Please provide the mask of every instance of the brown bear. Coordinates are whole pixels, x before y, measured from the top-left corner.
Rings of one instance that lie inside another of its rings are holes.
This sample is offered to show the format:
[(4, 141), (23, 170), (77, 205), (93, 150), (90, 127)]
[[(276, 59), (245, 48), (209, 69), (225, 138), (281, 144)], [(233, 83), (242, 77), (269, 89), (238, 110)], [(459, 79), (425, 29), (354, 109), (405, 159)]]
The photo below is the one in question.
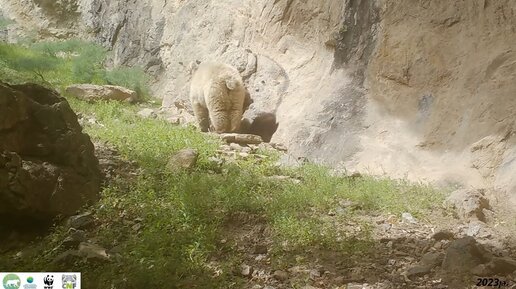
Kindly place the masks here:
[(192, 79), (190, 89), (190, 99), (194, 113), (201, 131), (206, 132), (210, 130), (220, 133), (239, 131), (244, 108), (244, 102), (246, 98), (246, 91), (241, 77), (238, 71), (233, 67), (222, 63), (214, 62), (207, 62), (200, 64)]

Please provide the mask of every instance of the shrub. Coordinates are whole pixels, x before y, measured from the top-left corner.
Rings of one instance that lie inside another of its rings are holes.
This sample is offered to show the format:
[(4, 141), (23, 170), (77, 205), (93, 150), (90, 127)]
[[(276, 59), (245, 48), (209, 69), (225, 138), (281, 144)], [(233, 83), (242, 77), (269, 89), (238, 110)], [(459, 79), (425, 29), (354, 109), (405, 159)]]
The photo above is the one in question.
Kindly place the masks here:
[(108, 84), (123, 86), (136, 91), (139, 97), (145, 97), (149, 95), (148, 82), (148, 77), (145, 73), (141, 68), (134, 67), (132, 68), (120, 67), (106, 72), (105, 77)]

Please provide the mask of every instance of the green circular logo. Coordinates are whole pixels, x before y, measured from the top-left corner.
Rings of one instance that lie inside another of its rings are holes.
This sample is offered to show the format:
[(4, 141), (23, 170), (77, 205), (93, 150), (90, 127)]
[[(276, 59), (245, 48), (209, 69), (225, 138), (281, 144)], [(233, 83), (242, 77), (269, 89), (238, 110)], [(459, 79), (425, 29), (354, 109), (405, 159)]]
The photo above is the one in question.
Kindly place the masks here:
[(32, 278), (31, 276), (27, 278), (27, 282), (29, 283), (33, 283), (34, 280), (33, 277)]
[(3, 287), (6, 289), (16, 289), (20, 288), (21, 283), (21, 279), (15, 274), (7, 274), (3, 279)]

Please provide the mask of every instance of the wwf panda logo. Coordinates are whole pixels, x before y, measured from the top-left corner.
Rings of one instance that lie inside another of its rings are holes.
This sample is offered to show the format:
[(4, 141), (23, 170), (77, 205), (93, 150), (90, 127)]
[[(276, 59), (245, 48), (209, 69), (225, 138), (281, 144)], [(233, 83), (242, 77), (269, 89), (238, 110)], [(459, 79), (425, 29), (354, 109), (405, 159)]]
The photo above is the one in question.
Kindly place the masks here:
[(46, 275), (43, 279), (44, 285), (45, 283), (44, 289), (52, 289), (53, 287), (54, 278), (53, 275)]

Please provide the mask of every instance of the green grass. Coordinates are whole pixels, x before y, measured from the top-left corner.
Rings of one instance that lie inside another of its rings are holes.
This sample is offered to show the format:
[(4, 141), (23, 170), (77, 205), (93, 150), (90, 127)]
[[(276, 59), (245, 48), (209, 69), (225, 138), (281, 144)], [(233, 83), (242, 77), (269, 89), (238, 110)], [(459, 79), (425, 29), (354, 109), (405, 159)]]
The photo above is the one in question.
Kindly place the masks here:
[[(159, 288), (167, 283), (170, 288), (195, 285), (199, 288), (222, 288), (235, 279), (230, 269), (215, 278), (207, 265), (212, 255), (220, 249), (217, 245), (222, 236), (225, 221), (237, 212), (264, 215), (265, 221), (272, 229), (275, 246), (272, 251), (276, 266), (282, 267), (282, 259), (288, 260), (289, 254), (318, 249), (333, 250), (347, 255), (366, 251), (371, 242), (367, 224), (358, 224), (362, 229), (360, 234), (351, 236), (342, 228), (336, 227), (340, 220), (350, 220), (362, 211), (392, 213), (410, 212), (417, 216), (427, 211), (442, 197), (429, 187), (391, 180), (368, 177), (353, 179), (331, 176), (327, 168), (308, 164), (298, 169), (281, 169), (276, 166), (274, 154), (264, 161), (256, 158), (225, 165), (221, 174), (212, 173), (213, 165), (208, 158), (214, 155), (220, 141), (200, 133), (193, 128), (179, 128), (160, 120), (142, 119), (135, 115), (135, 107), (115, 102), (88, 103), (69, 98), (72, 107), (78, 112), (96, 120), (97, 124), (86, 125), (85, 130), (94, 139), (105, 141), (116, 147), (126, 159), (136, 161), (142, 169), (142, 173), (131, 180), (112, 180), (110, 185), (102, 190), (102, 199), (93, 209), (101, 225), (96, 230), (98, 242), (107, 248), (118, 247), (121, 255), (111, 263), (92, 266), (87, 263), (76, 264), (76, 270), (82, 271), (88, 284), (113, 284), (114, 288), (137, 288), (145, 285)], [(191, 173), (170, 173), (165, 167), (168, 157), (186, 146), (197, 149), (200, 153), (198, 167)], [(60, 250), (52, 251), (66, 235), (63, 227), (57, 227), (55, 233), (46, 238), (46, 253), (35, 257), (32, 264), (24, 264), (22, 270), (49, 270), (48, 263)], [(341, 200), (352, 200), (357, 208), (334, 218), (325, 217), (329, 211), (335, 209)], [(285, 174), (302, 180), (301, 184), (267, 180), (266, 175)], [(231, 260), (222, 263), (229, 268), (236, 267), (239, 259), (237, 255)], [(136, 233), (132, 228), (135, 219), (141, 219), (142, 230)], [(70, 270), (54, 263), (55, 269)]]
[[(256, 158), (223, 165), (222, 173), (213, 173), (213, 165), (208, 158), (214, 154), (220, 142), (193, 129), (177, 127), (160, 120), (142, 119), (135, 116), (135, 107), (115, 102), (86, 103), (69, 97), (72, 108), (81, 114), (95, 118), (98, 124), (89, 124), (84, 128), (93, 139), (105, 141), (116, 147), (126, 159), (136, 161), (143, 171), (131, 180), (112, 180), (109, 186), (103, 189), (101, 200), (93, 209), (100, 225), (95, 232), (98, 242), (107, 248), (117, 247), (119, 253), (112, 263), (92, 265), (88, 263), (77, 263), (73, 269), (83, 272), (86, 284), (98, 285), (105, 284), (119, 288), (161, 287), (174, 288), (229, 288), (230, 283), (243, 281), (232, 274), (232, 269), (238, 266), (241, 259), (236, 252), (218, 245), (224, 235), (225, 223), (236, 213), (254, 214), (264, 216), (264, 222), (271, 228), (274, 245), (271, 251), (274, 267), (282, 268), (294, 256), (318, 250), (328, 250), (342, 255), (363, 254), (372, 246), (369, 224), (357, 222), (360, 232), (353, 235), (338, 225), (366, 212), (390, 213), (397, 214), (407, 211), (417, 216), (424, 213), (442, 196), (428, 187), (398, 181), (368, 177), (354, 179), (331, 176), (327, 168), (308, 164), (298, 169), (281, 169), (275, 165), (275, 154), (271, 152), (266, 160)], [(196, 148), (200, 153), (198, 166), (193, 172), (171, 173), (165, 167), (168, 156), (185, 147)], [(57, 227), (56, 232), (46, 238), (44, 252), (20, 268), (24, 270), (49, 270), (49, 262), (61, 249), (52, 251), (66, 235), (63, 227)], [(213, 255), (225, 249), (227, 253), (221, 262), (223, 273), (214, 278), (213, 271), (208, 265)], [(350, 200), (355, 203), (352, 209), (334, 217), (327, 217), (328, 211), (335, 209), (341, 200)], [(276, 174), (290, 175), (303, 181), (299, 184), (283, 181), (271, 181), (264, 177)], [(141, 220), (142, 229), (138, 232), (133, 230), (136, 219)], [(55, 263), (53, 270), (71, 270)]]

